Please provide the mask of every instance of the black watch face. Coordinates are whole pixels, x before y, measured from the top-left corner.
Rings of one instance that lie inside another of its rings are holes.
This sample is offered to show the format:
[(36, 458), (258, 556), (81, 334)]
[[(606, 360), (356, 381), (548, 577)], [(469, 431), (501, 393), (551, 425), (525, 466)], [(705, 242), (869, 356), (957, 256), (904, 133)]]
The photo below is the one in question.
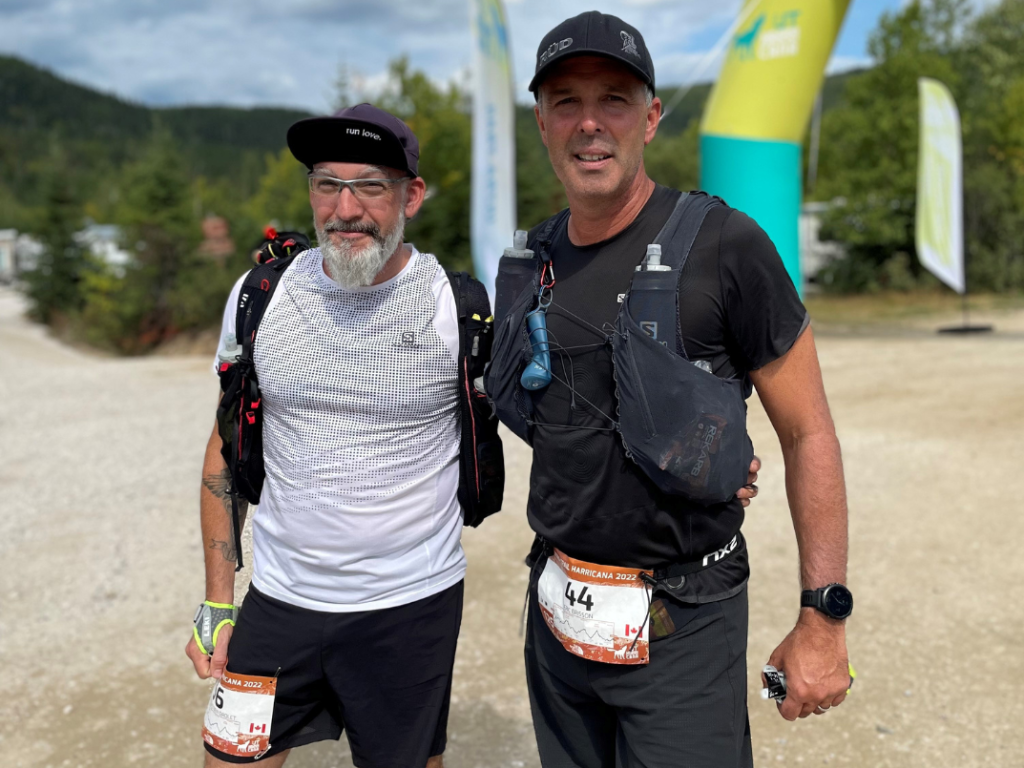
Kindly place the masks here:
[(851, 614), (853, 606), (853, 600), (852, 593), (845, 586), (839, 585), (833, 585), (828, 588), (824, 594), (823, 599), (823, 606), (828, 614), (834, 618), (841, 619), (845, 618)]

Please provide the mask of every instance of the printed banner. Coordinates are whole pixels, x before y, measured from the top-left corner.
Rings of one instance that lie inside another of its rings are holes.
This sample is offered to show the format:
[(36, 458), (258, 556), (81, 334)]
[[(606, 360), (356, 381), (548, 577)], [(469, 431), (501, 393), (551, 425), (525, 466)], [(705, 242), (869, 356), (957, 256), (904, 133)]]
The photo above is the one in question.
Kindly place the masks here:
[(471, 0), (471, 22), (476, 44), (474, 75), (472, 138), (471, 243), (475, 273), (493, 297), (498, 263), (505, 248), (511, 246), (516, 223), (515, 122), (512, 67), (506, 19), (501, 0)]
[(920, 129), (916, 224), (916, 241), (918, 256), (923, 266), (960, 294), (965, 292), (963, 237), (962, 147), (959, 113), (951, 94), (941, 82), (926, 77), (918, 80), (920, 103)]
[(742, 20), (730, 46), (718, 80), (709, 98), (701, 128), (701, 134), (798, 143), (802, 140), (825, 69), (850, 0), (747, 0), (741, 11)]

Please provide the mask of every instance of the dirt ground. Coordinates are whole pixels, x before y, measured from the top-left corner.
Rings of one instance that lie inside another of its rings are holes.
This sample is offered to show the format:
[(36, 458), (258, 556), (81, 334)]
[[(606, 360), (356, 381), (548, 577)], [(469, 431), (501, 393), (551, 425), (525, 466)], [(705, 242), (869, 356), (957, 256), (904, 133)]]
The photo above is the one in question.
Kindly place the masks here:
[[(751, 720), (757, 764), (929, 767), (1024, 766), (1024, 586), (1024, 519), (1018, 509), (1024, 422), (1024, 311), (990, 311), (997, 333), (980, 338), (935, 335), (942, 318), (920, 317), (891, 326), (817, 328), (825, 380), (844, 451), (851, 512), (850, 584), (858, 602), (847, 635), (859, 679), (849, 702), (828, 715), (790, 724), (758, 697), (757, 671), (796, 619), (798, 594), (795, 545), (783, 491), (783, 471), (778, 443), (756, 398), (751, 401), (750, 433), (765, 463), (759, 496), (745, 524), (752, 564), (749, 652)], [(23, 319), (20, 297), (0, 288), (0, 658), (5, 682), (0, 700), (0, 767), (61, 766), (200, 766), (200, 722), (211, 684), (197, 680), (182, 652), (204, 584), (197, 504), (202, 451), (211, 426), (217, 386), (207, 358), (158, 356), (145, 359), (104, 359), (62, 346)], [(523, 674), (519, 621), (527, 575), (521, 561), (531, 539), (523, 514), (530, 452), (509, 436), (506, 511), (463, 537), (470, 562), (446, 757), (448, 768), (537, 767)], [(294, 768), (351, 766), (345, 741), (298, 749), (288, 764)]]

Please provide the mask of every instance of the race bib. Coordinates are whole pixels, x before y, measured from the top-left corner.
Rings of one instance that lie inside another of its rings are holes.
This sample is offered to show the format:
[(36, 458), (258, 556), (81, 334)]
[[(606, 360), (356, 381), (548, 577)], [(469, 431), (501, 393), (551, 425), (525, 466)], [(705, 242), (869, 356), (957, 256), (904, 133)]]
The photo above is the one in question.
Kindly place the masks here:
[(569, 652), (587, 659), (614, 664), (647, 664), (649, 660), (649, 645), (644, 629), (650, 608), (650, 589), (640, 578), (641, 570), (591, 564), (571, 558), (556, 549), (548, 560), (538, 584), (538, 596), (541, 612), (550, 630)]
[(203, 738), (211, 747), (224, 754), (240, 757), (262, 756), (270, 747), (270, 737), (277, 678), (243, 675), (225, 671), (213, 690), (204, 719)]

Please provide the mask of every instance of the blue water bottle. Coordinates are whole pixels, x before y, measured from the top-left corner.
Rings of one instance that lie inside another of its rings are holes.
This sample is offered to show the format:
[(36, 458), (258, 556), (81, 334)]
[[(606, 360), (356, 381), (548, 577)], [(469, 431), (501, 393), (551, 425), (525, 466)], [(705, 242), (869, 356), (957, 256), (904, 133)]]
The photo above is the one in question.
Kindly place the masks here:
[(551, 381), (549, 344), (546, 323), (546, 305), (542, 304), (526, 315), (526, 321), (529, 337), (533, 351), (533, 358), (521, 375), (520, 384), (526, 389), (535, 391), (546, 387)]

